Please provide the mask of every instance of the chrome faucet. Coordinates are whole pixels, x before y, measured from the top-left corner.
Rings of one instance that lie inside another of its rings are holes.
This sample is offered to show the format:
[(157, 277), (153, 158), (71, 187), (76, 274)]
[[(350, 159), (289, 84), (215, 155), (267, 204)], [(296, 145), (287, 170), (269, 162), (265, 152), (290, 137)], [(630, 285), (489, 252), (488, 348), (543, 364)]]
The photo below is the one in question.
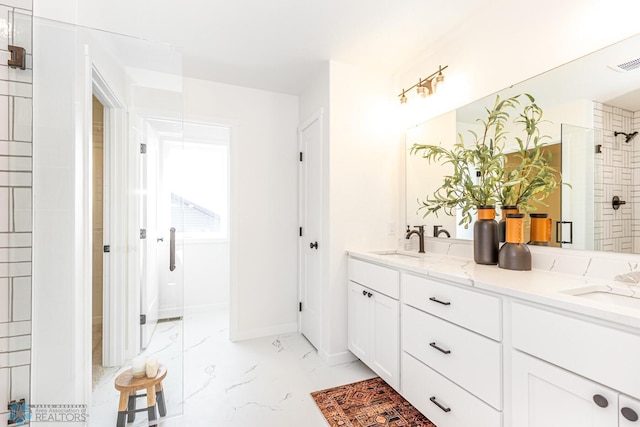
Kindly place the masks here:
[(442, 225), (434, 225), (433, 228), (433, 236), (435, 237), (439, 237), (440, 234), (446, 234), (447, 238), (450, 238), (451, 236), (449, 232), (446, 229), (442, 228)]
[(410, 230), (410, 228), (408, 225), (407, 228), (406, 239), (410, 239), (410, 238), (413, 234), (417, 234), (419, 239), (419, 253), (425, 253), (424, 246), (424, 225), (418, 225), (420, 226), (415, 226), (413, 227), (418, 229), (416, 230)]

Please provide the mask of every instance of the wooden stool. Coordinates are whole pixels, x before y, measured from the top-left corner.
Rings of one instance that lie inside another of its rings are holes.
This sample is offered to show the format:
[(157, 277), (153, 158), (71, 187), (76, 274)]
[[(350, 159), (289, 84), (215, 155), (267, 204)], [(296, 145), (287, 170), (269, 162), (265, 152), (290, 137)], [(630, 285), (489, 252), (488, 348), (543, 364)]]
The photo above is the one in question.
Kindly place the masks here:
[[(155, 378), (141, 377), (143, 378), (133, 378), (131, 368), (123, 372), (115, 379), (115, 388), (120, 391), (120, 395), (117, 422), (117, 427), (124, 427), (126, 416), (128, 424), (134, 421), (136, 412), (140, 412), (147, 411), (149, 424), (156, 425), (156, 403), (157, 403), (159, 415), (162, 417), (166, 415), (166, 409), (162, 381), (166, 377), (167, 371), (165, 366), (160, 364)], [(145, 396), (147, 399), (147, 404), (146, 408), (136, 409), (136, 398)], [(136, 391), (146, 389), (146, 394), (136, 395)]]

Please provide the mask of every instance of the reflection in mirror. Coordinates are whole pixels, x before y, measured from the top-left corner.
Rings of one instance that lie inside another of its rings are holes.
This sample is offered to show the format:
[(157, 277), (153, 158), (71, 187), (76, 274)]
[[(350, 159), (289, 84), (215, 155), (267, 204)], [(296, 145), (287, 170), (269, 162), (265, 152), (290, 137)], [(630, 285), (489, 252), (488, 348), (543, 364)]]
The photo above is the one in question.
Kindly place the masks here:
[[(634, 186), (640, 185), (640, 139), (633, 136), (640, 128), (640, 64), (637, 58), (640, 51), (640, 34), (499, 92), (501, 99), (526, 92), (532, 94), (545, 114), (546, 123), (541, 126), (541, 134), (550, 136), (547, 143), (561, 162), (563, 181), (572, 186), (563, 186), (558, 202), (548, 208), (539, 208), (537, 212), (547, 212), (554, 222), (552, 242), (559, 241), (555, 245), (567, 248), (640, 253), (640, 194), (633, 191)], [(492, 105), (496, 94), (492, 95), (406, 130), (406, 212), (408, 225), (426, 224), (429, 232), (433, 225), (444, 225), (458, 239), (472, 239), (471, 229), (459, 227), (455, 218), (431, 215), (424, 218), (417, 201), (436, 189), (447, 171), (444, 165), (429, 165), (424, 159), (408, 154), (413, 143), (451, 145), (456, 142), (458, 132), (464, 136), (478, 125), (476, 120), (485, 116), (485, 108)], [(625, 202), (614, 209), (612, 202), (614, 196)]]

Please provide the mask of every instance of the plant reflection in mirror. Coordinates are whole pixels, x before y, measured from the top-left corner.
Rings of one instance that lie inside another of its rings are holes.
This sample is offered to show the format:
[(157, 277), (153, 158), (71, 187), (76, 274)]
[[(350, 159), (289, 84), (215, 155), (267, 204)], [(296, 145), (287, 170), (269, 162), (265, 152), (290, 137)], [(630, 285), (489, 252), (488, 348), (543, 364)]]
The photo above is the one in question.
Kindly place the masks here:
[(459, 224), (467, 227), (473, 220), (473, 213), (477, 206), (495, 205), (499, 203), (504, 206), (519, 206), (521, 212), (528, 212), (535, 209), (535, 204), (544, 204), (544, 199), (558, 187), (560, 174), (551, 164), (551, 153), (544, 153), (545, 139), (550, 137), (540, 135), (539, 125), (543, 122), (543, 112), (530, 94), (524, 94), (528, 101), (513, 122), (517, 127), (523, 127), (524, 137), (514, 137), (517, 144), (515, 156), (519, 163), (515, 166), (507, 168), (507, 147), (511, 112), (517, 112), (520, 106), (519, 95), (502, 100), (497, 96), (492, 109), (486, 108), (487, 118), (477, 120), (482, 126), (482, 130), (479, 134), (470, 130), (474, 142), (466, 146), (462, 135), (458, 134), (459, 141), (450, 149), (437, 145), (414, 144), (410, 151), (412, 155), (420, 155), (430, 163), (435, 162), (452, 165), (452, 173), (443, 177), (442, 185), (431, 195), (427, 195), (423, 200), (418, 200), (419, 210), (425, 210), (424, 217), (442, 210), (447, 214), (455, 216), (456, 208), (460, 209), (461, 218)]

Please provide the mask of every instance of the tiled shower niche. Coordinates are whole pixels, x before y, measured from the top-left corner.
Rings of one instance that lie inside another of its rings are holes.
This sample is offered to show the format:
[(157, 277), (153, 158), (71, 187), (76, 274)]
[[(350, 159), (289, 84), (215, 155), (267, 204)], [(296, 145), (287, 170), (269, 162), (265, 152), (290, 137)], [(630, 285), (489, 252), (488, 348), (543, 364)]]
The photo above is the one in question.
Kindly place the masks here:
[[(24, 399), (27, 404), (30, 400), (31, 353), (32, 231), (32, 57), (32, 0), (5, 0), (0, 5), (0, 25), (9, 31), (0, 32), (0, 193), (0, 426), (13, 425), (9, 422), (22, 421), (12, 416), (8, 406), (9, 402)], [(10, 55), (7, 45), (17, 45), (25, 48), (28, 55), (26, 70), (14, 69), (7, 66)]]
[[(623, 132), (627, 134), (640, 130), (640, 112), (635, 112), (612, 106), (594, 102), (594, 128), (602, 130), (602, 142), (601, 153), (595, 153), (595, 250), (630, 253), (640, 253), (640, 134), (627, 143), (624, 135), (615, 136), (615, 132)], [(612, 200), (615, 195), (626, 203), (616, 210), (612, 207)]]

